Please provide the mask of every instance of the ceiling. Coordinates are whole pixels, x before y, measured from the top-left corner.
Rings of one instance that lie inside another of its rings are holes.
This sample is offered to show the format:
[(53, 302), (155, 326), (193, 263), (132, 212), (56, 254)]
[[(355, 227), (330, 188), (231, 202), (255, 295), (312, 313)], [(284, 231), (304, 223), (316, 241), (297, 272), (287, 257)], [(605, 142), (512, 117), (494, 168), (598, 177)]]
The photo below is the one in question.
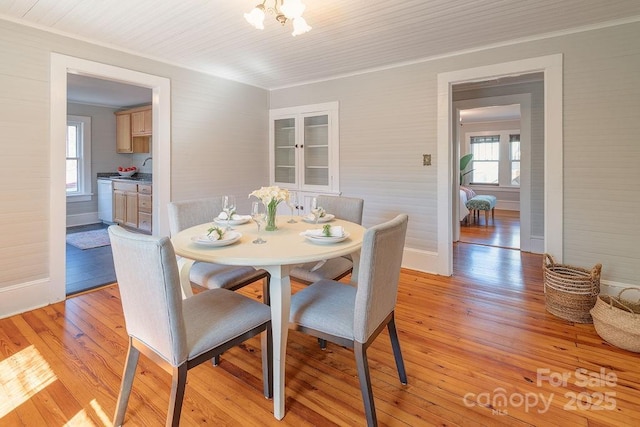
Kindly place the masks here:
[(267, 89), (286, 87), (410, 63), (533, 37), (640, 20), (640, 0), (410, 0), (396, 1), (370, 0), (303, 0), (307, 7), (303, 16), (313, 28), (309, 33), (292, 37), (290, 23), (282, 27), (271, 14), (266, 16), (264, 31), (253, 29), (242, 16), (262, 0), (23, 0), (19, 1), (0, 1), (0, 17), (157, 60)]
[(521, 116), (519, 103), (512, 105), (507, 105), (483, 107), (463, 110), (460, 111), (460, 122), (468, 124), (472, 123), (491, 122), (509, 120), (519, 120)]
[(76, 103), (117, 108), (126, 108), (149, 104), (152, 102), (152, 89), (141, 87), (74, 74), (67, 74), (67, 101)]
[[(267, 15), (264, 30), (256, 30), (244, 20), (243, 13), (250, 11), (261, 0), (100, 0), (23, 0), (18, 2), (0, 1), (0, 18), (6, 19), (172, 64), (268, 89), (292, 86), (416, 62), (522, 39), (640, 20), (640, 0), (404, 0), (396, 3), (379, 0), (303, 0), (307, 7), (304, 16), (313, 29), (308, 33), (292, 38), (290, 24), (281, 27), (272, 15)], [(68, 99), (73, 102), (114, 107), (127, 107), (151, 102), (151, 93), (149, 89), (69, 74)], [(501, 112), (508, 117), (513, 112)]]

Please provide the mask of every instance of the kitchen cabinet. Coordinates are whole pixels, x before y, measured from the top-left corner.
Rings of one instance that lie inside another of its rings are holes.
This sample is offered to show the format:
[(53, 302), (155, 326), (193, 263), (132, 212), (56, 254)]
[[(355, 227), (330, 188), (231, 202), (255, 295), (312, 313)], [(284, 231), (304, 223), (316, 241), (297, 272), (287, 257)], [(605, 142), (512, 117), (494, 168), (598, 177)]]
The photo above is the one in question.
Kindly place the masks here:
[(152, 184), (142, 184), (114, 181), (113, 186), (113, 221), (123, 226), (150, 234), (152, 231)]
[(138, 229), (150, 233), (152, 232), (152, 186), (148, 184), (138, 184)]
[(150, 153), (150, 140), (152, 133), (152, 111), (151, 106), (145, 106), (116, 112), (116, 151), (119, 153)]
[(326, 103), (270, 110), (270, 183), (299, 193), (299, 199), (302, 205), (314, 195), (321, 194), (339, 194), (339, 143), (338, 102)]
[(142, 110), (131, 112), (131, 135), (135, 137), (136, 136), (152, 136), (152, 111), (150, 107), (148, 107)]

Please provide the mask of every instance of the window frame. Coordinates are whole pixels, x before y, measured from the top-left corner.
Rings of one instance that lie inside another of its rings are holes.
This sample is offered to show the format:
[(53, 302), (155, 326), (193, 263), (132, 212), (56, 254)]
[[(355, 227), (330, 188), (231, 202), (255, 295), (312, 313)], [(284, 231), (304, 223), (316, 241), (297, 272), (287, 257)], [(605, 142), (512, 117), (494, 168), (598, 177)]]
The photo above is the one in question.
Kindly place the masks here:
[[(486, 135), (469, 135), (469, 152), (473, 154), (471, 165), (471, 184), (478, 185), (498, 185), (497, 183), (489, 182), (482, 182), (474, 181), (476, 167), (476, 163), (493, 164), (492, 169), (497, 165), (497, 174), (498, 184), (500, 181), (500, 176), (501, 164), (500, 160), (502, 156), (501, 149), (501, 136), (497, 131)], [(482, 144), (497, 144), (498, 155), (498, 159), (478, 159), (475, 154), (473, 147)], [(489, 137), (497, 140), (478, 142), (472, 142), (474, 138), (486, 138)]]
[[(469, 186), (481, 186), (507, 188), (512, 188), (517, 189), (521, 186), (512, 184), (511, 175), (512, 160), (511, 159), (511, 148), (510, 135), (521, 135), (520, 129), (498, 129), (500, 130), (482, 131), (471, 131), (465, 133), (466, 153), (461, 153), (462, 156), (467, 153), (471, 153), (471, 137), (500, 135), (499, 150), (499, 158), (498, 183), (481, 183), (470, 181)], [(475, 159), (471, 159), (470, 167), (472, 170)], [(470, 175), (473, 179), (473, 174)]]
[[(87, 116), (67, 115), (67, 130), (69, 126), (76, 126), (80, 129), (78, 133), (79, 138), (77, 150), (78, 154), (75, 158), (79, 159), (78, 176), (78, 191), (74, 192), (66, 192), (66, 198), (67, 202), (79, 202), (90, 201), (93, 194), (92, 190), (91, 159), (91, 117)], [(69, 158), (67, 156), (65, 163)], [(67, 141), (64, 142), (66, 147)]]

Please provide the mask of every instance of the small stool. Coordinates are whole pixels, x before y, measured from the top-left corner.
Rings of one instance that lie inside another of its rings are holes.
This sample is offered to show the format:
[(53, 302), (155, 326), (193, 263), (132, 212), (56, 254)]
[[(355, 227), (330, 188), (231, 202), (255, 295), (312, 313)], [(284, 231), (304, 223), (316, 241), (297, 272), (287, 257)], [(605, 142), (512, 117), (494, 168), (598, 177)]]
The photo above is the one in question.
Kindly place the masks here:
[(491, 217), (495, 225), (495, 218), (494, 211), (496, 204), (497, 200), (495, 196), (489, 195), (477, 195), (467, 201), (466, 206), (470, 211), (475, 221), (479, 222), (479, 211), (485, 211), (485, 225), (488, 225), (488, 216), (490, 210), (491, 212)]

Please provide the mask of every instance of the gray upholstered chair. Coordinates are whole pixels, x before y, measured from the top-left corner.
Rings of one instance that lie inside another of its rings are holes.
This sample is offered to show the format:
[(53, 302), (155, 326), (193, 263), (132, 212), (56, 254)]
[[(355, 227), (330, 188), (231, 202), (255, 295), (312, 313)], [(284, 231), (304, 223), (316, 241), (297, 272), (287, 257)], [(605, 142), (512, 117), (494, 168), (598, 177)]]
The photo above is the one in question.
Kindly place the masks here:
[(407, 215), (401, 214), (392, 220), (368, 229), (364, 234), (357, 288), (340, 282), (324, 279), (306, 287), (292, 296), (290, 322), (292, 328), (340, 345), (354, 349), (358, 375), (365, 408), (366, 419), (369, 426), (375, 426), (377, 422), (366, 353), (367, 349), (378, 335), (386, 326), (389, 332), (395, 360), (401, 383), (406, 385), (407, 379), (394, 320), (394, 312), (396, 303), (399, 278), (408, 219)]
[(110, 226), (109, 231), (117, 280), (122, 302), (126, 329), (129, 336), (129, 347), (113, 423), (117, 427), (123, 422), (132, 386), (139, 354), (143, 353), (173, 376), (166, 425), (178, 426), (188, 370), (262, 332), (262, 358), (264, 393), (266, 397), (272, 397), (272, 343), (270, 310), (268, 306), (226, 289), (214, 289), (201, 292), (188, 299), (182, 300), (177, 262), (171, 241), (166, 237), (156, 237), (129, 232), (118, 226)]
[[(295, 280), (304, 284), (310, 284), (322, 279), (326, 279), (339, 280), (351, 273), (353, 267), (353, 263), (350, 256), (343, 256), (336, 258), (315, 262), (306, 263), (300, 266), (293, 268), (290, 273), (290, 277)], [(363, 210), (364, 200), (359, 198), (322, 195), (317, 197), (318, 205), (324, 208), (326, 212), (335, 215), (336, 218), (360, 224), (362, 223)]]
[[(248, 266), (232, 266), (213, 263), (195, 262), (190, 271), (190, 282), (210, 289), (217, 288), (223, 288), (231, 290), (236, 290), (259, 280), (263, 279), (263, 301), (269, 305), (269, 285), (270, 275), (266, 270), (258, 269)], [(173, 235), (187, 228), (212, 221), (222, 210), (221, 196), (217, 198), (205, 198), (185, 201), (173, 202), (168, 204), (170, 233)]]

